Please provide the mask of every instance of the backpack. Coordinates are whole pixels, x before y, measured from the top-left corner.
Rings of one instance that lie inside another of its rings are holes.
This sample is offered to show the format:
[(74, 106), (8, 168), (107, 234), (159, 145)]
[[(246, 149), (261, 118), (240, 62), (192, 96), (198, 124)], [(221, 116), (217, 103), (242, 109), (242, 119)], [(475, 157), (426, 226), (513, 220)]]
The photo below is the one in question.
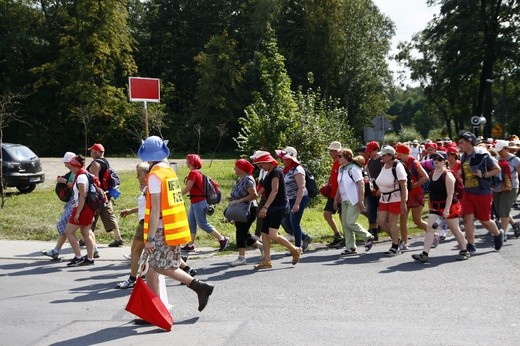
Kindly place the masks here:
[(214, 205), (220, 203), (221, 199), (221, 194), (218, 183), (214, 180), (207, 176), (203, 174), (203, 193), (206, 200), (209, 205)]
[[(398, 181), (397, 177), (396, 168), (399, 163), (401, 163), (403, 166), (405, 170), (407, 177), (407, 190), (410, 191), (411, 191), (413, 184), (412, 179), (412, 175), (409, 169), (408, 168), (402, 161), (398, 160), (394, 160), (392, 167), (392, 173), (394, 177), (394, 181)], [(399, 191), (401, 189), (399, 184), (399, 188), (395, 191)]]
[(91, 209), (96, 210), (100, 210), (108, 203), (108, 199), (105, 193), (102, 188), (98, 178), (88, 172), (84, 174), (86, 174), (88, 181), (87, 193), (85, 202)]
[[(367, 170), (366, 171), (365, 167), (360, 167), (362, 174), (364, 185), (364, 194), (365, 198), (372, 195), (374, 190), (374, 185)], [(353, 181), (353, 177), (350, 171), (348, 169), (348, 174)]]
[[(113, 190), (118, 190), (120, 183), (120, 179), (117, 173), (109, 164), (107, 159), (103, 158), (99, 158), (94, 160), (101, 165), (101, 169), (99, 174), (99, 178), (102, 190), (109, 192), (109, 195), (113, 195), (108, 191)], [(114, 195), (120, 196), (116, 192)], [(116, 198), (116, 196), (112, 197)]]
[(500, 191), (511, 191), (512, 187), (512, 182), (511, 169), (509, 165), (509, 161), (510, 161), (515, 157), (512, 157), (506, 160), (500, 160), (499, 159), (498, 164), (501, 169), (501, 174), (500, 174), (502, 185), (502, 190)]
[[(61, 183), (57, 183), (55, 187), (55, 192), (59, 199), (64, 202), (68, 202), (69, 201), (71, 197), (73, 192), (72, 189), (67, 186), (67, 184)], [(68, 180), (71, 174), (69, 171), (68, 173), (62, 177)]]
[(308, 196), (309, 198), (313, 198), (317, 196), (319, 191), (314, 175), (304, 166), (300, 165), (304, 170), (305, 174), (305, 185), (308, 192)]

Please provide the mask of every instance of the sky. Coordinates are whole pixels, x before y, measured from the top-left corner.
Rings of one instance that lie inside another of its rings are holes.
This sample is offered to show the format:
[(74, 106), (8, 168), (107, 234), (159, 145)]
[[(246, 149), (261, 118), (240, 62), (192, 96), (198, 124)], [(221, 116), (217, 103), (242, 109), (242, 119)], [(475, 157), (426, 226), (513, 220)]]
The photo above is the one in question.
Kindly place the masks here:
[[(425, 28), (427, 22), (433, 18), (433, 15), (439, 11), (438, 6), (432, 7), (428, 7), (426, 4), (426, 0), (372, 0), (379, 7), (380, 11), (389, 17), (394, 22), (395, 28), (395, 35), (392, 41), (392, 50), (391, 54), (395, 53), (397, 45), (400, 41), (409, 41), (414, 34)], [(393, 61), (389, 61), (390, 67), (392, 71), (396, 71), (399, 69), (397, 63)]]

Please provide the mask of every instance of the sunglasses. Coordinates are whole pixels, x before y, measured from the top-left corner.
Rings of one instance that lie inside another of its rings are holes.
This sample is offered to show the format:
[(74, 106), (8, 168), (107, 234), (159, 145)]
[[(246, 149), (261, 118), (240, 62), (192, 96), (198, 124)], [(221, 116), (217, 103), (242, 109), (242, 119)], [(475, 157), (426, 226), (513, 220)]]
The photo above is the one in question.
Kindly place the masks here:
[(433, 161), (439, 162), (443, 162), (444, 160), (444, 159), (439, 157), (435, 157), (434, 159), (433, 157)]

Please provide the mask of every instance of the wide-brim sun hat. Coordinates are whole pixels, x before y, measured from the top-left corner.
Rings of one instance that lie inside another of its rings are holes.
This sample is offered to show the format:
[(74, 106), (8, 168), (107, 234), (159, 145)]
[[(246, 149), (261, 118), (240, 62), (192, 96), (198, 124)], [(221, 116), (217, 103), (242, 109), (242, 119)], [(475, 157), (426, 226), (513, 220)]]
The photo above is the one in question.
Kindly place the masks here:
[(360, 155), (358, 155), (352, 158), (353, 163), (354, 161), (358, 166), (362, 167), (364, 166), (366, 162), (364, 157)]
[(270, 153), (268, 153), (261, 156), (259, 156), (253, 159), (253, 164), (270, 163), (276, 165), (278, 165), (278, 162), (272, 157)]
[(250, 175), (252, 175), (254, 170), (254, 166), (248, 161), (244, 159), (240, 159), (236, 161), (235, 166), (239, 169), (249, 174)]
[(141, 160), (151, 162), (157, 162), (161, 161), (165, 159), (169, 156), (170, 152), (169, 148), (167, 146), (168, 140), (164, 140), (157, 136), (151, 136), (143, 141), (138, 151), (138, 156)]
[(297, 150), (293, 147), (289, 146), (287, 147), (286, 147), (282, 150), (275, 150), (276, 153), (279, 158), (283, 160), (286, 159), (288, 159), (294, 162), (299, 163), (298, 159), (297, 158)]
[(256, 159), (262, 156), (270, 154), (268, 151), (258, 150), (254, 152), (252, 156), (250, 156), (250, 159), (254, 161)]
[(342, 145), (341, 142), (337, 141), (333, 141), (329, 144), (328, 149), (329, 150), (338, 151), (342, 149)]

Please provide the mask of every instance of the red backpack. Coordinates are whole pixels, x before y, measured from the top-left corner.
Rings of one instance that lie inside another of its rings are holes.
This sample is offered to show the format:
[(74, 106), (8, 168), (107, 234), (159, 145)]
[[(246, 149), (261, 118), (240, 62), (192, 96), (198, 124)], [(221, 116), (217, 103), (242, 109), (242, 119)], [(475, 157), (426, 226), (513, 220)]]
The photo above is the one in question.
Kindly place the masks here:
[(502, 160), (502, 159), (498, 161), (498, 165), (500, 166), (501, 170), (502, 191), (504, 192), (513, 190), (512, 189), (512, 181), (511, 170), (509, 165), (509, 161), (513, 158), (506, 160)]

